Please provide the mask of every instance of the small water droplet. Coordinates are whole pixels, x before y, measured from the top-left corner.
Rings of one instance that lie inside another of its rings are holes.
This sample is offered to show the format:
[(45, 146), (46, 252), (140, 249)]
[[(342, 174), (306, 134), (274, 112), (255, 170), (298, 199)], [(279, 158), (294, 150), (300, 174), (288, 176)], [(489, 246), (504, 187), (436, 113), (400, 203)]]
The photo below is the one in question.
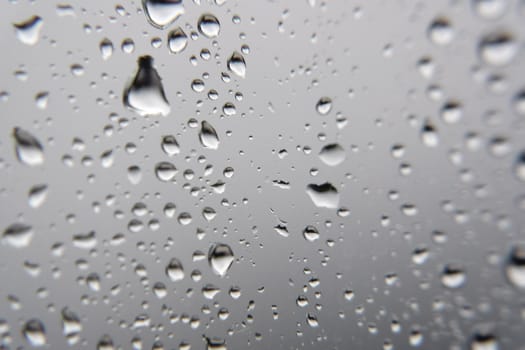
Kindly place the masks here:
[(80, 333), (83, 327), (77, 314), (68, 308), (67, 307), (62, 309), (61, 313), (62, 319), (62, 331), (67, 340), (69, 345), (73, 345), (77, 343), (80, 339)]
[(161, 145), (163, 151), (169, 156), (173, 156), (180, 153), (180, 147), (176, 139), (173, 135), (167, 135), (162, 138)]
[(438, 146), (439, 142), (439, 138), (436, 130), (433, 124), (428, 120), (427, 120), (423, 126), (421, 132), (421, 139), (424, 145), (428, 147), (434, 147)]
[(454, 37), (454, 31), (448, 19), (444, 18), (445, 17), (441, 17), (433, 20), (428, 29), (428, 35), (432, 43), (443, 46), (443, 45), (447, 45), (451, 43)]
[(24, 324), (22, 332), (24, 336), (31, 346), (36, 347), (44, 346), (47, 342), (45, 329), (44, 325), (41, 320), (35, 319), (31, 319)]
[(455, 264), (447, 264), (444, 268), (441, 277), (441, 281), (444, 286), (451, 289), (461, 288), (465, 283), (466, 279), (466, 274), (462, 266)]
[(33, 208), (37, 208), (41, 206), (43, 204), (47, 197), (48, 190), (48, 186), (44, 184), (40, 184), (32, 187), (29, 191), (29, 195), (28, 196), (29, 200), (29, 205)]
[(159, 162), (155, 167), (155, 173), (157, 177), (160, 181), (167, 182), (172, 180), (177, 173), (178, 171), (177, 169), (172, 163), (168, 162)]
[(6, 228), (3, 233), (2, 240), (7, 244), (15, 248), (23, 248), (28, 246), (33, 238), (34, 232), (31, 226), (25, 224), (19, 223), (14, 223)]
[(513, 245), (510, 251), (506, 262), (505, 269), (505, 273), (508, 280), (512, 285), (522, 290), (525, 290), (525, 243), (518, 243)]
[(182, 263), (176, 258), (172, 258), (167, 266), (165, 270), (166, 274), (172, 282), (176, 282), (182, 280), (184, 277), (184, 271)]
[(100, 52), (103, 59), (106, 60), (110, 58), (112, 56), (114, 49), (113, 43), (107, 38), (105, 38), (100, 42), (99, 46)]
[(336, 143), (331, 143), (333, 144), (328, 144), (324, 146), (321, 150), (319, 154), (320, 159), (326, 164), (330, 166), (336, 166), (340, 164), (345, 160), (346, 154), (344, 149), (340, 145)]
[(226, 275), (230, 268), (234, 260), (234, 255), (232, 250), (228, 244), (218, 243), (211, 246), (208, 253), (208, 261), (214, 273), (222, 277)]
[(481, 40), (479, 46), (479, 53), (481, 60), (487, 64), (495, 66), (503, 66), (508, 64), (516, 57), (518, 50), (518, 45), (513, 35), (507, 32), (502, 31), (498, 31), (485, 35)]
[(515, 175), (520, 181), (524, 181), (525, 183), (525, 151), (521, 151), (518, 155), (514, 164), (514, 171)]
[(316, 227), (315, 227), (311, 225), (307, 225), (303, 231), (303, 236), (307, 241), (312, 242), (318, 240), (320, 235), (319, 232)]
[(331, 110), (332, 106), (332, 102), (331, 98), (327, 97), (321, 97), (318, 101), (316, 105), (316, 109), (319, 114), (324, 115), (328, 114)]
[(497, 339), (493, 334), (485, 332), (476, 332), (472, 337), (470, 343), (470, 350), (498, 350), (499, 347)]

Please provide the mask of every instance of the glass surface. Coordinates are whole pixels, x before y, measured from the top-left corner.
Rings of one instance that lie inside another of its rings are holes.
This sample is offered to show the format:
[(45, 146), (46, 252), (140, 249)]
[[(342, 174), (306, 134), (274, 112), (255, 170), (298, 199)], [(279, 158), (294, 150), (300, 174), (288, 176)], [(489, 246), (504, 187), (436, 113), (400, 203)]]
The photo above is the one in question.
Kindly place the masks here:
[(0, 5), (0, 115), (3, 123), (0, 133), (0, 349), (230, 349), (376, 349), (525, 350), (525, 1), (512, 0), (324, 0), (198, 0), (88, 1), (4, 0)]

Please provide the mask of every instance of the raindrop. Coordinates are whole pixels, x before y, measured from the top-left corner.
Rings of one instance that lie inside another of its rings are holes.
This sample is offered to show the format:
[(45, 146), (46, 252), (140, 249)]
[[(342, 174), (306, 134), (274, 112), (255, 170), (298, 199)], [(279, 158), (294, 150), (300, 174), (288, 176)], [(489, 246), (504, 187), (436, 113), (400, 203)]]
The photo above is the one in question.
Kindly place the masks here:
[(43, 21), (41, 17), (37, 16), (32, 16), (32, 17), (24, 21), (18, 23), (14, 23), (13, 25), (16, 31), (16, 35), (19, 40), (23, 43), (27, 45), (34, 45), (38, 42), (39, 38), (40, 31), (43, 25)]
[(525, 243), (518, 243), (513, 245), (508, 256), (507, 261), (505, 267), (505, 273), (508, 280), (512, 285), (522, 290), (525, 290)]
[(26, 339), (33, 347), (37, 347), (44, 346), (47, 342), (45, 329), (44, 325), (40, 320), (36, 319), (31, 319), (24, 324), (22, 333)]
[(178, 143), (176, 139), (173, 135), (167, 135), (162, 138), (161, 145), (163, 151), (169, 156), (173, 156), (180, 153), (180, 148)]
[(168, 162), (159, 162), (155, 167), (155, 173), (157, 177), (160, 181), (167, 182), (172, 180), (177, 173), (178, 171), (177, 169), (172, 163)]
[(312, 242), (318, 240), (320, 235), (319, 236), (319, 232), (316, 227), (312, 226), (313, 225), (308, 225), (303, 231), (303, 236), (307, 241)]
[(306, 191), (308, 195), (314, 204), (315, 205), (320, 208), (328, 208), (333, 209), (338, 207), (339, 203), (339, 194), (336, 188), (330, 183), (327, 182), (320, 185), (314, 184), (308, 184)]
[(493, 20), (499, 18), (504, 14), (506, 10), (508, 5), (507, 0), (473, 0), (472, 3), (473, 8), (476, 14), (481, 18), (489, 20)]
[(220, 24), (218, 20), (214, 15), (210, 14), (204, 14), (199, 18), (198, 23), (198, 28), (201, 33), (205, 36), (209, 38), (213, 38), (218, 36), (220, 31)]
[(47, 197), (48, 190), (48, 186), (44, 184), (40, 184), (32, 187), (31, 188), (28, 195), (29, 201), (28, 199), (29, 205), (33, 208), (37, 208), (41, 206), (43, 204)]
[(207, 148), (213, 149), (217, 149), (219, 145), (219, 139), (216, 131), (211, 124), (206, 121), (202, 121), (201, 124), (201, 128), (199, 132), (199, 139), (202, 145)]
[(227, 62), (227, 66), (229, 70), (238, 76), (242, 78), (245, 78), (246, 72), (246, 65), (244, 57), (238, 52), (234, 51), (232, 55), (230, 57)]
[(456, 264), (447, 264), (444, 268), (441, 277), (441, 281), (444, 286), (451, 289), (455, 289), (461, 287), (465, 284), (466, 278), (466, 274), (463, 268)]
[(161, 29), (165, 28), (171, 24), (179, 17), (185, 12), (183, 2), (182, 0), (142, 0), (142, 4), (147, 18), (150, 24), (157, 28)]
[(428, 35), (433, 44), (440, 45), (441, 46), (450, 44), (454, 37), (454, 31), (448, 19), (441, 17), (433, 20), (428, 29)]
[(100, 42), (99, 46), (100, 52), (103, 59), (103, 60), (107, 60), (112, 56), (114, 49), (113, 43), (107, 38), (105, 38)]
[(36, 166), (41, 165), (44, 161), (44, 157), (43, 148), (41, 144), (38, 139), (27, 131), (17, 127), (15, 127), (13, 131), (13, 135), (15, 140), (16, 153), (19, 161), (29, 166)]
[(169, 31), (168, 38), (168, 47), (171, 53), (178, 54), (176, 53), (181, 53), (187, 46), (188, 42), (188, 38), (186, 34), (182, 29), (181, 27), (178, 27), (170, 32)]
[(61, 313), (62, 319), (62, 331), (67, 340), (69, 345), (76, 344), (80, 339), (80, 333), (82, 330), (82, 325), (79, 318), (76, 313), (67, 308), (62, 309)]
[(514, 164), (514, 171), (515, 175), (520, 181), (524, 181), (525, 183), (525, 151), (521, 151), (518, 155)]
[(124, 89), (123, 101), (124, 105), (142, 116), (151, 115), (160, 115), (165, 116), (169, 114), (170, 110), (170, 105), (166, 98), (163, 86), (159, 74), (153, 66), (153, 58), (150, 56), (143, 56), (138, 59), (138, 70), (132, 82)]
[(316, 105), (316, 109), (319, 114), (324, 115), (328, 114), (331, 110), (332, 106), (332, 102), (331, 98), (327, 97), (321, 97), (318, 101)]
[(328, 144), (324, 146), (321, 150), (319, 154), (320, 159), (326, 164), (330, 166), (336, 166), (340, 164), (344, 161), (346, 156), (345, 151), (340, 145), (336, 143), (331, 143), (333, 144)]
[(232, 264), (234, 260), (234, 255), (232, 250), (229, 245), (220, 243), (218, 243), (211, 246), (208, 253), (208, 261), (214, 273), (222, 277), (226, 275)]
[(169, 263), (166, 267), (165, 272), (166, 274), (172, 282), (176, 282), (182, 280), (184, 277), (184, 271), (182, 263), (176, 258), (172, 258)]
[(421, 132), (421, 139), (424, 145), (428, 147), (436, 147), (439, 143), (439, 138), (436, 130), (429, 120), (427, 120), (423, 126)]

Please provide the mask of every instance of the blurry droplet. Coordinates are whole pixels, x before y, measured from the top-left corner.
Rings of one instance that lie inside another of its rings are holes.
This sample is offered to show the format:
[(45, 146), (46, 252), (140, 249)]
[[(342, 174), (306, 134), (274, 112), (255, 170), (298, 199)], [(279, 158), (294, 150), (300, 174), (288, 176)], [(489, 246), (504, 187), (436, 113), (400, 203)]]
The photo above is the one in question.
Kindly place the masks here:
[(108, 38), (104, 38), (100, 43), (99, 46), (100, 52), (102, 56), (103, 59), (106, 60), (110, 58), (112, 56), (113, 52), (114, 49), (113, 44)]
[(22, 332), (24, 336), (31, 346), (36, 347), (44, 346), (47, 342), (45, 329), (44, 325), (41, 320), (35, 319), (31, 319), (24, 324)]
[(433, 20), (428, 29), (428, 35), (433, 44), (440, 45), (446, 45), (450, 44), (454, 37), (454, 31), (448, 19), (441, 17)]
[(31, 226), (25, 224), (19, 223), (14, 223), (6, 228), (3, 233), (2, 240), (4, 242), (12, 247), (17, 248), (23, 248), (28, 246), (33, 238), (34, 232)]
[(518, 50), (518, 45), (514, 37), (509, 32), (497, 31), (486, 35), (481, 40), (479, 46), (479, 54), (483, 62), (490, 65), (499, 66), (503, 66), (508, 64), (516, 57)]
[(309, 184), (306, 190), (307, 194), (315, 205), (320, 208), (328, 208), (333, 209), (338, 207), (339, 203), (339, 194), (336, 188), (330, 183), (327, 182), (320, 185), (314, 184)]
[(15, 140), (15, 147), (17, 156), (19, 161), (27, 165), (32, 166), (36, 166), (41, 165), (44, 161), (44, 157), (43, 148), (41, 144), (38, 139), (27, 131), (17, 127), (15, 127), (13, 131), (13, 135)]
[(525, 151), (521, 151), (518, 155), (515, 161), (514, 166), (514, 173), (518, 180), (523, 181), (525, 182)]
[(444, 268), (441, 277), (441, 281), (444, 286), (451, 289), (455, 289), (461, 287), (465, 284), (466, 278), (466, 274), (463, 268), (456, 264), (447, 264)]
[(48, 186), (44, 184), (40, 184), (32, 187), (29, 191), (28, 199), (29, 205), (33, 208), (37, 208), (41, 206), (44, 202), (46, 199), (48, 191)]
[(508, 256), (505, 266), (505, 273), (508, 280), (513, 286), (522, 290), (525, 290), (525, 243), (518, 243), (513, 245)]
[(33, 16), (26, 20), (21, 22), (15, 23), (13, 25), (16, 31), (16, 35), (19, 40), (23, 43), (27, 45), (34, 45), (38, 42), (39, 38), (40, 31), (43, 25), (43, 21), (41, 17), (37, 16)]

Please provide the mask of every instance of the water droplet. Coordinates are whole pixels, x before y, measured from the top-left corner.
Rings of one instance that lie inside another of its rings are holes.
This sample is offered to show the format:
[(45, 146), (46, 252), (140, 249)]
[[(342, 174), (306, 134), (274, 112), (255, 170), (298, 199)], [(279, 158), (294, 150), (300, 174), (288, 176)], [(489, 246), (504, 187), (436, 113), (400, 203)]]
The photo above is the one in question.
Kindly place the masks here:
[(161, 145), (163, 151), (169, 156), (173, 156), (180, 153), (180, 148), (178, 143), (176, 139), (173, 135), (167, 135), (162, 138)]
[(115, 350), (115, 347), (112, 338), (108, 335), (103, 335), (97, 344), (97, 350)]
[(446, 103), (445, 103), (440, 112), (440, 115), (443, 121), (449, 124), (454, 124), (458, 122), (462, 119), (463, 115), (463, 113), (462, 106), (460, 102), (453, 100), (451, 100)]
[(441, 17), (433, 20), (428, 29), (428, 34), (429, 38), (433, 43), (437, 45), (442, 45), (441, 46), (450, 44), (454, 37), (454, 31), (448, 19)]
[(147, 18), (150, 24), (157, 28), (161, 29), (165, 28), (171, 24), (179, 17), (185, 12), (184, 6), (182, 0), (142, 0), (142, 4)]
[(17, 23), (13, 24), (16, 31), (16, 35), (19, 40), (23, 43), (27, 45), (34, 45), (38, 42), (39, 38), (40, 31), (43, 25), (43, 21), (41, 17), (37, 16), (32, 16), (32, 17), (24, 21)]
[(320, 208), (328, 208), (333, 209), (338, 207), (339, 203), (339, 194), (336, 188), (330, 183), (327, 182), (320, 185), (314, 184), (308, 184), (306, 191), (308, 195), (314, 204), (315, 205)]
[(321, 97), (318, 101), (316, 105), (316, 109), (319, 114), (324, 115), (328, 114), (331, 110), (332, 106), (332, 102), (331, 98), (327, 97)]
[(33, 238), (34, 232), (31, 226), (25, 224), (19, 223), (14, 223), (6, 228), (3, 233), (3, 241), (7, 244), (15, 248), (23, 248), (28, 246)]
[(165, 116), (169, 114), (170, 110), (170, 106), (165, 95), (164, 89), (159, 75), (153, 65), (153, 58), (150, 56), (143, 56), (138, 59), (138, 70), (132, 82), (125, 89), (123, 97), (123, 101), (124, 105), (142, 116), (151, 115), (160, 115)]
[(436, 147), (439, 143), (439, 138), (436, 130), (429, 120), (427, 120), (423, 126), (421, 132), (421, 139), (424, 145), (428, 147)]
[(518, 45), (512, 34), (502, 31), (498, 31), (485, 35), (481, 40), (479, 46), (479, 53), (481, 60), (487, 64), (497, 66), (503, 66), (508, 64), (516, 57), (518, 50)]
[(49, 97), (49, 93), (47, 92), (40, 92), (36, 94), (35, 99), (36, 105), (39, 109), (43, 109), (42, 110), (47, 108)]
[(206, 121), (202, 121), (201, 124), (201, 128), (199, 134), (199, 138), (202, 145), (207, 148), (213, 149), (217, 149), (219, 145), (219, 139), (216, 131), (211, 124)]
[(470, 342), (470, 350), (498, 350), (499, 348), (498, 342), (496, 337), (492, 334), (485, 332), (476, 332), (472, 338)]
[(80, 333), (82, 330), (82, 325), (79, 318), (76, 314), (67, 307), (62, 309), (61, 313), (62, 319), (62, 331), (67, 340), (69, 345), (77, 344), (80, 339)]
[(316, 227), (315, 227), (311, 225), (307, 225), (303, 231), (303, 236), (307, 241), (312, 242), (318, 240), (320, 235), (319, 232)]
[(444, 286), (451, 289), (461, 288), (465, 283), (466, 279), (466, 274), (464, 270), (460, 265), (454, 264), (447, 264), (444, 268), (441, 277), (441, 281)]
[(345, 151), (340, 145), (336, 143), (331, 143), (333, 144), (328, 144), (324, 146), (321, 150), (319, 154), (320, 159), (326, 164), (330, 166), (336, 166), (340, 164), (344, 161), (346, 156)]
[(43, 204), (47, 197), (48, 190), (48, 186), (44, 184), (40, 184), (32, 187), (29, 191), (28, 199), (29, 205), (33, 208), (37, 208), (41, 206)]
[(229, 245), (220, 243), (218, 243), (211, 246), (208, 253), (208, 261), (214, 273), (222, 277), (226, 275), (232, 264), (234, 260), (234, 255), (232, 250)]
[(505, 12), (508, 5), (507, 0), (473, 0), (472, 5), (475, 13), (481, 18), (489, 20), (493, 20), (498, 18), (502, 16)]
[(15, 145), (17, 157), (20, 162), (25, 164), (29, 166), (36, 166), (41, 165), (44, 161), (44, 157), (43, 148), (41, 144), (37, 138), (27, 131), (17, 127), (15, 127), (13, 131), (13, 135), (15, 140)]
[(213, 338), (215, 339), (212, 339), (206, 338), (207, 344), (207, 350), (227, 350), (226, 344), (224, 340)]
[(167, 266), (165, 270), (166, 274), (172, 282), (176, 282), (182, 280), (184, 277), (184, 271), (182, 263), (176, 258), (172, 258)]
[(220, 31), (220, 24), (217, 18), (213, 15), (208, 13), (209, 14), (204, 14), (199, 18), (198, 23), (198, 28), (201, 33), (205, 36), (209, 38), (213, 38), (218, 36)]
[(172, 180), (177, 173), (178, 171), (177, 169), (172, 163), (168, 162), (158, 162), (155, 168), (155, 173), (158, 179), (164, 182), (167, 182)]
[(227, 66), (229, 70), (238, 76), (242, 78), (245, 78), (246, 72), (246, 65), (244, 57), (238, 52), (234, 51), (232, 55), (230, 57), (227, 62)]
[(507, 261), (505, 267), (505, 273), (508, 280), (512, 285), (520, 289), (525, 290), (525, 243), (518, 243), (513, 245), (508, 256)]
[(22, 332), (24, 336), (31, 346), (36, 347), (44, 346), (47, 342), (45, 329), (44, 325), (41, 320), (35, 319), (31, 319), (24, 324)]
[(186, 34), (182, 29), (181, 27), (178, 27), (170, 32), (169, 31), (168, 38), (168, 47), (171, 53), (178, 54), (176, 53), (181, 53), (187, 46), (188, 42), (188, 38)]
[(514, 171), (515, 175), (520, 181), (524, 181), (525, 183), (525, 151), (523, 151), (519, 153), (517, 158), (514, 164)]
[(99, 46), (100, 52), (102, 56), (103, 59), (106, 60), (110, 58), (112, 56), (114, 49), (113, 43), (107, 38), (105, 38), (100, 42)]

